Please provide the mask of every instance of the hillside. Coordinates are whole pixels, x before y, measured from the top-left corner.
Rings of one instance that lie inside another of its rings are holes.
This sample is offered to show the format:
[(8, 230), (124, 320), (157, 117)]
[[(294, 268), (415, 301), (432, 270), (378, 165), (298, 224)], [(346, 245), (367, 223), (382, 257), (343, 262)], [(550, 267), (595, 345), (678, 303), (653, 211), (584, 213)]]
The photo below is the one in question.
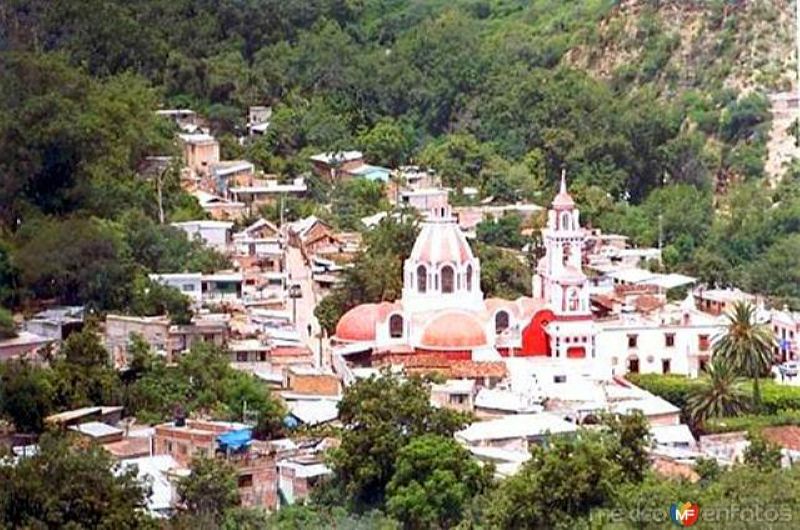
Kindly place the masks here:
[[(0, 45), (11, 52), (0, 57), (0, 280), (0, 297), (9, 305), (41, 297), (95, 302), (104, 309), (129, 305), (135, 292), (132, 282), (114, 281), (115, 289), (97, 289), (82, 272), (77, 255), (60, 251), (63, 219), (71, 219), (86, 237), (85, 246), (109, 258), (94, 263), (111, 268), (124, 256), (125, 267), (91, 276), (115, 278), (180, 266), (181, 257), (172, 255), (167, 266), (129, 232), (144, 218), (155, 224), (152, 185), (136, 175), (144, 156), (171, 154), (170, 132), (145, 109), (188, 106), (203, 115), (220, 143), (223, 159), (250, 159), (258, 169), (287, 180), (310, 171), (309, 154), (340, 149), (361, 149), (370, 163), (392, 167), (412, 161), (435, 168), (458, 202), (468, 201), (458, 192), (466, 185), (499, 202), (548, 202), (564, 169), (587, 224), (627, 235), (635, 245), (656, 245), (662, 219), (666, 268), (699, 276), (703, 281), (759, 291), (790, 303), (800, 302), (800, 274), (795, 263), (800, 221), (800, 194), (791, 160), (794, 150), (785, 113), (773, 121), (768, 94), (789, 87), (793, 60), (791, 6), (788, 2), (556, 0), (462, 0), (458, 2), (406, 0), (225, 0), (72, 1), (16, 0), (0, 4)], [(383, 206), (367, 197), (312, 182), (313, 195), (292, 211), (327, 215), (341, 228), (353, 228), (354, 211), (367, 216)], [(167, 221), (197, 214), (198, 207), (172, 181), (165, 197)], [(245, 112), (250, 105), (271, 105), (274, 114), (265, 135), (246, 139)], [(45, 267), (71, 256), (77, 261)]]
[(794, 80), (794, 7), (787, 1), (691, 1), (669, 0), (657, 2), (641, 0), (628, 0), (619, 3), (603, 19), (591, 39), (571, 49), (565, 56), (565, 63), (585, 70), (597, 77), (616, 83), (638, 83), (654, 81), (665, 88), (668, 95), (692, 89), (711, 89), (726, 88), (742, 91), (756, 90), (769, 92), (787, 90)]

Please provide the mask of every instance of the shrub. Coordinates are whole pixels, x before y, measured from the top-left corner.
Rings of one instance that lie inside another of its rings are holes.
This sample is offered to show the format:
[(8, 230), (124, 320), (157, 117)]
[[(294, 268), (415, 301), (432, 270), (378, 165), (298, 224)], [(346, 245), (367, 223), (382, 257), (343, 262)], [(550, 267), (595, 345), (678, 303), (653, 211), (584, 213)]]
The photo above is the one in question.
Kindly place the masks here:
[(684, 376), (672, 374), (667, 375), (655, 374), (627, 374), (627, 379), (634, 384), (658, 396), (663, 398), (678, 407), (684, 409), (690, 393), (694, 388), (698, 386), (698, 381)]
[(712, 418), (706, 421), (703, 427), (703, 432), (707, 434), (715, 434), (740, 431), (758, 432), (767, 427), (793, 425), (800, 425), (800, 410), (784, 410), (775, 414), (763, 415), (744, 415), (736, 417), (724, 418)]

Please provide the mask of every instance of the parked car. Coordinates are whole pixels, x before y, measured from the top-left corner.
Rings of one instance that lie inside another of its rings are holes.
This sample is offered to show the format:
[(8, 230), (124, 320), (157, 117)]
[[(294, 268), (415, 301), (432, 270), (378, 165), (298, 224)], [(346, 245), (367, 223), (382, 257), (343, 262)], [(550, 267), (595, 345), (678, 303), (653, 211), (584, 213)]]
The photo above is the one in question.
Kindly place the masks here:
[(779, 365), (779, 369), (782, 374), (786, 376), (791, 377), (797, 376), (800, 371), (800, 362), (796, 361), (787, 361)]

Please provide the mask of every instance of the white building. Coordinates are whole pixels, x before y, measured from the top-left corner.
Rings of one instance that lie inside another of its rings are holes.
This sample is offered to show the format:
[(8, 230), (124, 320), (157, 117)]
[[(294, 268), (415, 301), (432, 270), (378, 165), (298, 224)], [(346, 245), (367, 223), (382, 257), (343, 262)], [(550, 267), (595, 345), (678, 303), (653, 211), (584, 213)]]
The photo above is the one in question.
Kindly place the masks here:
[(212, 274), (190, 273), (149, 274), (149, 279), (177, 289), (187, 296), (197, 305), (204, 303), (226, 302), (232, 302), (240, 300), (242, 296), (243, 278), (242, 274), (237, 272), (220, 272)]
[(225, 252), (231, 240), (231, 231), (233, 226), (232, 222), (225, 221), (203, 220), (194, 220), (196, 221), (176, 222), (171, 225), (184, 231), (189, 239), (199, 238), (207, 246), (221, 252)]
[(597, 349), (613, 375), (622, 375), (626, 373), (675, 373), (696, 376), (709, 360), (713, 343), (724, 330), (724, 323), (721, 318), (701, 312), (695, 308), (693, 300), (690, 296), (679, 305), (669, 304), (651, 313), (625, 313), (606, 319), (598, 320)]

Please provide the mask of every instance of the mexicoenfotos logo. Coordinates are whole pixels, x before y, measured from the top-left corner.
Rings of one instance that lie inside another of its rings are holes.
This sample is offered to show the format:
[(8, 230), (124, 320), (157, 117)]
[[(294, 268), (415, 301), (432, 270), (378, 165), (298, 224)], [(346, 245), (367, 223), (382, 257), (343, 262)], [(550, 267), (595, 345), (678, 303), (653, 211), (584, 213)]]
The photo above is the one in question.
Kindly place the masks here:
[(689, 502), (680, 503), (672, 504), (670, 508), (670, 519), (677, 525), (683, 527), (689, 527), (694, 525), (698, 521), (700, 509), (698, 504)]

